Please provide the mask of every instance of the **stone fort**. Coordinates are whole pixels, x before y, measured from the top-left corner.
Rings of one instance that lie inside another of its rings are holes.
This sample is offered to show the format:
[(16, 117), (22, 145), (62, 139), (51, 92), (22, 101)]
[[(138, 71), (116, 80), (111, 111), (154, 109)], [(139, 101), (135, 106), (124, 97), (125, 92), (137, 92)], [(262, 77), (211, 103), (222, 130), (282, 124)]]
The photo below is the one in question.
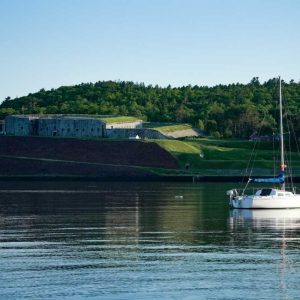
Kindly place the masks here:
[(166, 136), (156, 130), (150, 129), (143, 129), (143, 121), (133, 118), (126, 121), (122, 117), (108, 118), (102, 116), (76, 115), (12, 115), (5, 118), (5, 134), (9, 135), (24, 136), (64, 137), (93, 138), (134, 138), (138, 136), (140, 138), (148, 138), (153, 139), (166, 138)]

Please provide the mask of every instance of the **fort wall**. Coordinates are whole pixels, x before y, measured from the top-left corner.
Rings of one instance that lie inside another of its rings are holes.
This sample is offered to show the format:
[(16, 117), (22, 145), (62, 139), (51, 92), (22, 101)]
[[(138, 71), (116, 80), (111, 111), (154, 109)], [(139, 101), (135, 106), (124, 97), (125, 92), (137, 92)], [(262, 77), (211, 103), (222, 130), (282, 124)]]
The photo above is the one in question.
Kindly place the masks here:
[(170, 138), (155, 130), (151, 129), (131, 129), (119, 128), (117, 129), (106, 129), (105, 133), (105, 137), (112, 138), (134, 138), (137, 136), (142, 139), (163, 139)]
[(103, 137), (103, 132), (104, 124), (98, 120), (86, 118), (40, 118), (38, 121), (38, 136), (46, 136), (50, 137), (50, 136), (73, 137)]
[(142, 129), (142, 121), (110, 123), (106, 123), (97, 117), (87, 116), (51, 115), (42, 116), (18, 115), (7, 116), (5, 120), (5, 133), (8, 135), (24, 136), (63, 137), (85, 137), (127, 139), (138, 137), (142, 139), (158, 139), (175, 138), (170, 135), (164, 134), (154, 129)]

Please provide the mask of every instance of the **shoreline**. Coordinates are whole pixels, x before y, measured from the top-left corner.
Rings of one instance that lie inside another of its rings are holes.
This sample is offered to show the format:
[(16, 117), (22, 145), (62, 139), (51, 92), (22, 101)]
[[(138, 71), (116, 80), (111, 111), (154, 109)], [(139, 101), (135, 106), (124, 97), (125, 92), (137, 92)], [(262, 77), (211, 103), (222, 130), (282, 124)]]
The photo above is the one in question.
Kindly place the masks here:
[[(160, 176), (156, 176), (142, 177), (129, 177), (115, 176), (111, 177), (93, 176), (0, 176), (0, 181), (34, 181), (38, 182), (49, 181), (57, 182), (62, 181), (88, 181), (111, 182), (115, 181), (118, 182), (156, 182), (191, 182), (195, 183), (200, 182), (241, 182), (239, 183), (245, 182), (245, 177), (241, 176), (209, 176), (201, 175), (169, 176)], [(300, 182), (300, 177), (293, 178), (293, 182), (298, 183)]]

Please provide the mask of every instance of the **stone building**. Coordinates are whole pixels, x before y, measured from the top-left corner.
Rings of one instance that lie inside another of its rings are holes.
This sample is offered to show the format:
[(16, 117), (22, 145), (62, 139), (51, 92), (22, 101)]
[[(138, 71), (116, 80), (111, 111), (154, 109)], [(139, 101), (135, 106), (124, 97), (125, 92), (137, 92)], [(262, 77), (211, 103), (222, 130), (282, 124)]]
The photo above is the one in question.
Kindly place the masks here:
[(183, 130), (177, 130), (173, 132), (165, 132), (161, 131), (156, 128), (143, 128), (143, 121), (132, 117), (112, 117), (92, 115), (12, 115), (5, 118), (5, 129), (3, 133), (8, 135), (25, 136), (63, 137), (92, 138), (130, 139), (136, 138), (137, 137), (143, 139), (173, 139), (192, 136), (200, 136), (194, 129), (190, 128)]
[(35, 135), (36, 131), (37, 124), (36, 120), (39, 118), (35, 116), (21, 115), (13, 115), (11, 116), (7, 116), (5, 119), (5, 133), (11, 135), (26, 136), (31, 135)]
[(89, 117), (63, 116), (56, 116), (54, 117), (41, 117), (38, 119), (38, 123), (37, 136), (48, 136), (75, 137), (104, 137), (104, 125), (101, 121), (94, 118)]
[[(101, 116), (77, 115), (39, 115), (41, 116), (33, 115), (12, 115), (5, 118), (5, 132), (7, 135), (36, 136), (40, 136), (51, 137), (55, 136), (60, 137), (121, 137), (126, 138), (132, 135), (131, 130), (140, 129), (142, 128), (142, 120), (133, 120), (121, 122), (122, 118), (101, 118)], [(122, 133), (116, 133), (119, 129)], [(113, 130), (114, 134), (109, 133)]]

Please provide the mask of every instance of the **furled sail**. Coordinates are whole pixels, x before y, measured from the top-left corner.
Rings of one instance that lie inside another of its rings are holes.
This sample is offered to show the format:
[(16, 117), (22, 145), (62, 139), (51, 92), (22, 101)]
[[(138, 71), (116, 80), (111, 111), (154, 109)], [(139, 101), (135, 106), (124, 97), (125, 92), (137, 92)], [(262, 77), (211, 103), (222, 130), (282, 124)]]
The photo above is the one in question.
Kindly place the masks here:
[(261, 182), (268, 183), (284, 183), (285, 179), (284, 173), (282, 171), (278, 176), (270, 178), (250, 178), (251, 181), (261, 183)]

